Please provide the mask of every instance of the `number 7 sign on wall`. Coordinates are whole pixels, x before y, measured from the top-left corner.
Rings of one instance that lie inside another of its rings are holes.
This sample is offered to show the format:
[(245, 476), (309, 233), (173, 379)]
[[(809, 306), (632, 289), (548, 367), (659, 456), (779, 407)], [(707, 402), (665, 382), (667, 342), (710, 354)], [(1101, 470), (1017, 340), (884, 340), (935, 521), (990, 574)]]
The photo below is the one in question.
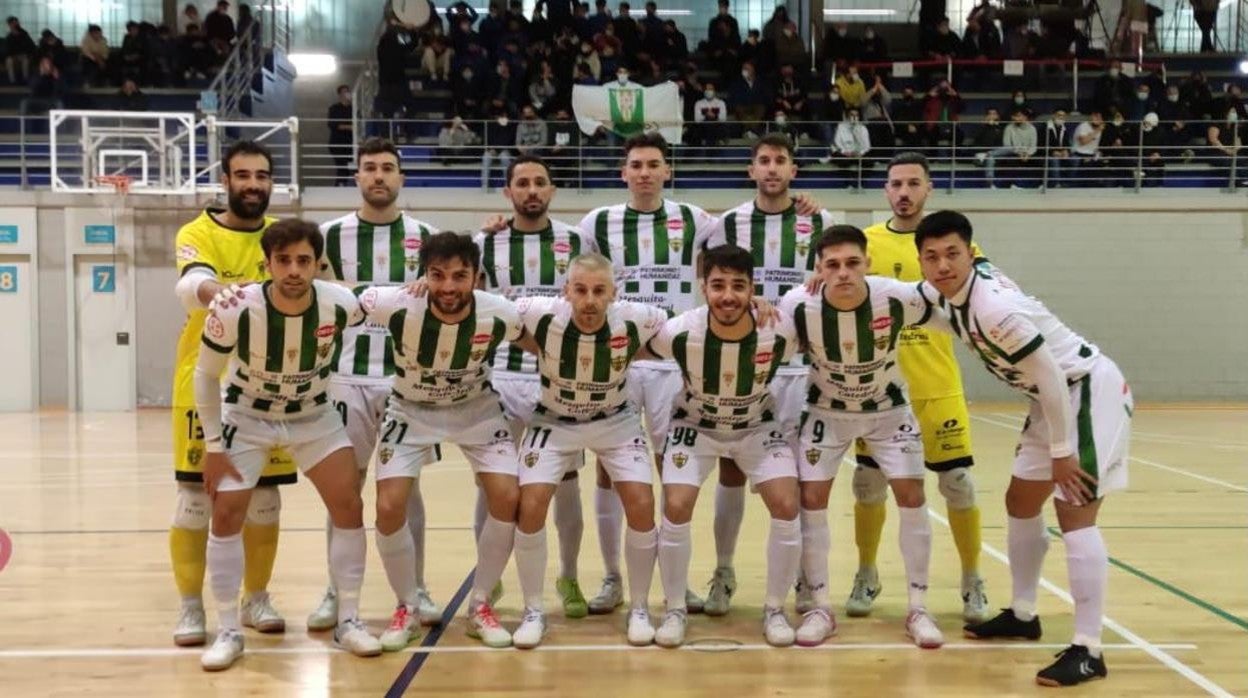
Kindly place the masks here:
[(116, 289), (115, 278), (115, 265), (96, 265), (92, 267), (92, 291), (98, 293), (115, 293)]

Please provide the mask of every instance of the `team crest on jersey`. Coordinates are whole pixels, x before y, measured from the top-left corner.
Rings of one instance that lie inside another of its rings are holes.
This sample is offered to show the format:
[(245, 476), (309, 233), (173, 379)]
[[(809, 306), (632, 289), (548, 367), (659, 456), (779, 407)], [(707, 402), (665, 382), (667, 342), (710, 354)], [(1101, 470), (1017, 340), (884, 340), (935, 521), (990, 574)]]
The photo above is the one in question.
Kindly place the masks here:
[(728, 372), (723, 373), (723, 377), (727, 382), (732, 383), (736, 377), (736, 373)]
[(841, 341), (841, 347), (845, 353), (849, 353), (853, 351), (856, 345), (856, 343), (852, 341)]
[(378, 267), (383, 268), (387, 267), (389, 259), (387, 255), (378, 255), (376, 259)]
[(581, 357), (579, 361), (583, 369), (584, 368), (588, 368), (590, 365), (592, 359), (589, 357)]
[(814, 447), (805, 451), (805, 457), (808, 463), (813, 466), (818, 464), (820, 456), (820, 451)]
[(218, 339), (224, 338), (225, 330), (224, 325), (215, 313), (209, 315), (205, 323), (205, 329), (207, 334), (211, 337)]
[(641, 245), (644, 249), (649, 250), (651, 246), (652, 242), (649, 238), (641, 238), (640, 241)]
[(475, 350), (470, 353), (470, 358), (474, 361), (482, 361), (485, 355), (485, 350), (479, 349), (480, 350)]
[(761, 352), (754, 357), (753, 361), (757, 364), (764, 364), (768, 363), (772, 360), (773, 356), (773, 352)]
[(569, 264), (568, 260), (561, 258), (557, 258), (555, 261), (555, 265), (557, 272), (561, 274), (565, 273), (567, 269)]
[(419, 256), (406, 256), (405, 259), (405, 263), (406, 269), (410, 272), (416, 271), (419, 265)]
[(889, 339), (887, 335), (877, 336), (874, 340), (874, 345), (878, 350), (882, 350), (886, 348), (888, 344)]
[(294, 361), (298, 356), (299, 351), (295, 348), (286, 350), (286, 355), (289, 361)]
[(763, 385), (766, 383), (768, 375), (766, 371), (759, 371), (754, 373), (753, 382), (757, 385)]
[(359, 298), (360, 305), (366, 313), (370, 313), (375, 310), (378, 292), (375, 287), (370, 287), (361, 294)]
[(187, 449), (186, 456), (187, 462), (192, 466), (197, 466), (201, 463), (204, 453), (203, 449), (197, 446), (192, 446)]
[(796, 252), (801, 256), (806, 256), (809, 251), (810, 246), (808, 242), (804, 240), (798, 240), (795, 244)]
[(683, 240), (678, 237), (674, 237), (669, 240), (669, 247), (673, 253), (677, 253), (681, 252), (683, 245)]
[(527, 452), (524, 457), (524, 462), (525, 466), (531, 468), (535, 466), (538, 460), (538, 454), (535, 452)]
[(626, 357), (622, 356), (615, 356), (611, 358), (611, 365), (614, 370), (618, 371), (623, 370), (627, 362)]
[(394, 450), (388, 447), (379, 448), (378, 456), (380, 463), (387, 464), (392, 458), (394, 454)]
[(333, 346), (332, 342), (318, 345), (317, 350), (317, 355), (322, 359), (326, 359), (329, 355)]
[(673, 456), (673, 463), (677, 468), (681, 468), (687, 463), (688, 459), (687, 455), (683, 453), (675, 453)]

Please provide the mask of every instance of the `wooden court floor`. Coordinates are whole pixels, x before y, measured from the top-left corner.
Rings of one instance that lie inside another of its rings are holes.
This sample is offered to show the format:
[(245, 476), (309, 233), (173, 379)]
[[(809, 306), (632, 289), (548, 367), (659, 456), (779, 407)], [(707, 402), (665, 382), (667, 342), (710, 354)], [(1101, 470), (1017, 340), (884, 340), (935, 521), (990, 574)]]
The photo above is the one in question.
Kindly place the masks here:
[[(1040, 607), (1046, 635), (1039, 643), (977, 644), (960, 638), (957, 559), (934, 482), (928, 481), (935, 530), (930, 604), (950, 643), (939, 651), (921, 651), (907, 644), (902, 629), (905, 596), (892, 509), (880, 558), (884, 591), (871, 619), (842, 619), (839, 635), (820, 648), (776, 650), (763, 646), (759, 624), (767, 514), (759, 501), (750, 500), (737, 554), (739, 589), (732, 613), (722, 619), (692, 617), (689, 646), (679, 651), (628, 648), (623, 639), (624, 613), (569, 622), (553, 611), (547, 643), (536, 652), (486, 650), (463, 635), (462, 608), (442, 634), (407, 652), (362, 660), (331, 649), (328, 635), (307, 633), (303, 621), (326, 583), (322, 508), (307, 482), (284, 489), (283, 534), (271, 592), (289, 622), (285, 636), (261, 636), (247, 630), (248, 656), (231, 671), (208, 676), (199, 669), (199, 649), (174, 649), (169, 636), (178, 600), (168, 568), (167, 533), (173, 484), (169, 471), (167, 411), (147, 410), (129, 414), (0, 414), (0, 596), (0, 696), (382, 695), (405, 684), (409, 695), (653, 696), (824, 695), (1037, 695), (1033, 673), (1070, 640), (1072, 619), (1063, 548), (1055, 538), (1045, 565)], [(1110, 679), (1070, 691), (1079, 695), (1248, 695), (1248, 429), (1248, 406), (1148, 406), (1137, 411), (1129, 491), (1110, 498), (1101, 513), (1111, 558), (1105, 639)], [(453, 602), (475, 561), (470, 524), (474, 495), (468, 470), (455, 450), (422, 477), (428, 512), (428, 582), (439, 603)], [(1002, 495), (1021, 414), (1020, 405), (973, 405), (978, 491), (984, 514), (983, 571), (993, 605), (1009, 604)], [(855, 567), (851, 499), (844, 476), (833, 493), (833, 602), (843, 602)], [(383, 628), (393, 603), (371, 538), (362, 612), (375, 633)], [(695, 518), (691, 582), (701, 585), (713, 569), (710, 484)], [(589, 478), (584, 478), (585, 532), (579, 573), (587, 596), (595, 591), (601, 575)], [(499, 614), (509, 626), (518, 621), (518, 586), (512, 565)], [(553, 568), (548, 573), (548, 609), (556, 609)], [(658, 575), (651, 594), (653, 613), (660, 612)], [(550, 530), (551, 568), (557, 561), (554, 532)]]

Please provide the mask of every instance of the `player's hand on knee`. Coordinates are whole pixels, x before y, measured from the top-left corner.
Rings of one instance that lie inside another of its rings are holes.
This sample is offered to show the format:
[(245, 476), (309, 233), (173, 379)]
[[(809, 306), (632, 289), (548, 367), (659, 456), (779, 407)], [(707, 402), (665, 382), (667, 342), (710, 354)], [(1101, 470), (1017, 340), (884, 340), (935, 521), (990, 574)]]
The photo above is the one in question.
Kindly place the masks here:
[(1053, 481), (1061, 490), (1067, 501), (1072, 504), (1080, 505), (1086, 504), (1096, 499), (1091, 488), (1097, 484), (1097, 478), (1081, 468), (1078, 455), (1073, 454), (1062, 458), (1053, 458), (1052, 463)]
[(222, 452), (209, 452), (205, 454), (203, 470), (203, 480), (205, 489), (209, 496), (214, 498), (221, 483), (228, 477), (240, 482), (243, 480), (241, 473), (234, 467), (226, 453)]
[(428, 288), (427, 281), (423, 278), (421, 278), (405, 284), (405, 289), (407, 293), (417, 298), (423, 297), (427, 294)]
[(507, 228), (507, 221), (505, 216), (501, 214), (495, 214), (488, 217), (483, 224), (481, 230), (489, 234), (500, 232)]
[(752, 302), (758, 325), (765, 328), (771, 327), (779, 322), (780, 316), (778, 309), (765, 299), (754, 297)]

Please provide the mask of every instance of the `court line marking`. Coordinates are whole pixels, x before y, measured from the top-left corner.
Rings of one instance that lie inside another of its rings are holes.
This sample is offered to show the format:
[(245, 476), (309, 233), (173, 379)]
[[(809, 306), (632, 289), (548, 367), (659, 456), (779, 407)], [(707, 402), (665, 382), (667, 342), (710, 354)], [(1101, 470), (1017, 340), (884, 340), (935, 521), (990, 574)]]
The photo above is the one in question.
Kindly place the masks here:
[[(1132, 439), (1177, 445), (1188, 445), (1213, 448), (1224, 450), (1248, 450), (1248, 442), (1232, 441), (1221, 439), (1216, 441), (1150, 431), (1132, 429)], [(1025, 418), (1015, 414), (1000, 412), (992, 412), (991, 414), (997, 417), (1022, 424)]]
[[(1163, 650), (1158, 646), (1151, 643), (1108, 616), (1103, 614), (1102, 621), (1103, 625), (1160, 662), (1178, 673), (1210, 694), (1222, 698), (1233, 698), (1231, 693)], [(1044, 588), (1068, 604), (1074, 607), (1074, 599), (1068, 592), (1054, 584), (1042, 576), (1039, 581), (1040, 586)], [(990, 556), (1009, 567), (1008, 556), (987, 543), (981, 543), (981, 549)], [(929, 516), (946, 527), (950, 527), (948, 520), (929, 508)]]
[[(45, 530), (23, 531), (8, 531), (14, 535), (100, 535), (123, 534), (168, 534), (169, 527), (157, 529), (100, 530)], [(462, 531), (473, 530), (473, 526), (453, 526), (449, 525), (433, 526), (426, 525), (426, 531)], [(325, 532), (325, 527), (283, 527), (280, 532), (287, 533)], [(366, 530), (370, 531), (375, 529), (365, 526)]]
[[(1240, 492), (1248, 493), (1248, 488), (1225, 481), (1191, 472), (1135, 456), (1129, 456), (1129, 460), (1163, 470)], [(972, 415), (972, 420), (977, 420), (1003, 428), (1017, 431), (1019, 425), (1005, 423), (978, 415)]]
[[(197, 648), (152, 647), (148, 648), (20, 649), (16, 650), (0, 650), (0, 659), (61, 659), (183, 657), (197, 656), (204, 650)], [(655, 646), (639, 647), (627, 644), (581, 644), (563, 645), (543, 644), (531, 650), (518, 650), (513, 647), (498, 649), (477, 645), (453, 646), (413, 646), (396, 653), (421, 655), (442, 654), (464, 654), (514, 652), (518, 653), (541, 652), (669, 652), (673, 650)], [(834, 640), (816, 647), (777, 648), (767, 644), (703, 643), (679, 647), (674, 651), (697, 652), (758, 651), (792, 651), (805, 652), (828, 651), (921, 651), (912, 643), (838, 643)], [(1029, 651), (1066, 649), (1067, 644), (1010, 642), (996, 643), (948, 643), (940, 650), (967, 651)], [(346, 651), (327, 646), (247, 648), (244, 655), (347, 655)], [(1153, 644), (1156, 648), (1174, 651), (1195, 651), (1200, 646), (1192, 643)], [(1126, 643), (1103, 644), (1103, 649), (1119, 651), (1147, 651), (1142, 646)]]
[[(422, 641), (419, 648), (427, 651), (417, 653), (407, 662), (386, 693), (385, 698), (401, 698), (445, 632), (453, 620), (455, 615), (472, 588), (476, 570), (474, 566), (468, 573), (457, 591), (445, 608), (439, 625), (431, 629)], [(479, 649), (490, 649), (483, 647)]]

